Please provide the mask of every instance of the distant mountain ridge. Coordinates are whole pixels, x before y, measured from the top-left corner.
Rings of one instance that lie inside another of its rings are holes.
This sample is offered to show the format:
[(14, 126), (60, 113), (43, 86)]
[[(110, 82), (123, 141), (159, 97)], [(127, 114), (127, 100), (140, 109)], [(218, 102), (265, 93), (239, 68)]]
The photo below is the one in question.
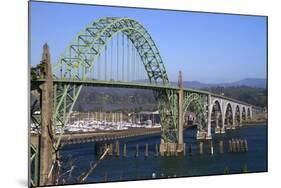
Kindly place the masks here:
[[(263, 78), (246, 78), (244, 79), (239, 81), (226, 83), (211, 84), (199, 82), (200, 81), (184, 81), (183, 84), (184, 87), (187, 88), (199, 89), (213, 87), (233, 87), (244, 86), (256, 88), (266, 88), (267, 84), (267, 80)], [(177, 85), (177, 82), (171, 82), (172, 85)]]

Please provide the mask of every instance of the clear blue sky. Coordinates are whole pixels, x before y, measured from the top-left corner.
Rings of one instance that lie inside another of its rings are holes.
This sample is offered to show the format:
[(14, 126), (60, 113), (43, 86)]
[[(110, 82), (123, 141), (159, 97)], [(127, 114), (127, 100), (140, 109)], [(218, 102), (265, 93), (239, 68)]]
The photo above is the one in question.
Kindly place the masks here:
[(177, 80), (179, 70), (182, 70), (184, 79), (189, 81), (194, 80), (207, 83), (216, 83), (237, 81), (246, 78), (266, 78), (266, 17), (202, 13), (171, 11), (143, 9), (121, 8), (111, 7), (45, 3), (37, 2), (31, 2), (30, 30), (31, 34), (31, 65), (38, 64), (41, 58), (42, 46), (46, 41), (49, 44), (51, 52), (51, 59), (52, 63), (56, 63), (60, 55), (78, 32), (86, 25), (90, 22), (96, 19), (107, 16), (124, 17), (129, 17), (135, 19), (144, 25), (152, 37), (159, 50), (168, 73), (169, 79), (173, 81)]

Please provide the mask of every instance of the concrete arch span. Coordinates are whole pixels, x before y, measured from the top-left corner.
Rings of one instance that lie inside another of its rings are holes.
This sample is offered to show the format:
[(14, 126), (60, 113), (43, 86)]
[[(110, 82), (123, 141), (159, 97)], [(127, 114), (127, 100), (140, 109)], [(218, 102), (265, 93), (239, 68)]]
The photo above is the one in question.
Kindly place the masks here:
[(228, 128), (233, 126), (234, 124), (234, 104), (232, 104), (228, 102), (226, 105), (225, 109), (225, 113), (223, 114), (225, 114), (224, 127)]

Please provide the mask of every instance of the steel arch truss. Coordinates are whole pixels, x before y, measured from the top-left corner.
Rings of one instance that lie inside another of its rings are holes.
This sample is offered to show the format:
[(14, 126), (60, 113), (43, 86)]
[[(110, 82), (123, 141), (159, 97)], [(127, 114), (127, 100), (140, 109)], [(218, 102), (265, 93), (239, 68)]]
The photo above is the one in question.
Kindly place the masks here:
[(59, 60), (55, 68), (55, 76), (62, 79), (71, 79), (86, 80), (95, 67), (94, 65), (101, 54), (101, 52), (113, 36), (118, 33), (122, 33), (129, 38), (137, 50), (139, 55), (141, 58), (150, 82), (158, 83), (162, 82), (162, 84), (167, 85), (169, 81), (161, 56), (153, 40), (145, 28), (138, 22), (132, 19), (128, 18), (106, 17), (92, 22), (83, 29), (77, 35), (66, 49), (64, 53), (60, 56)]
[[(65, 80), (87, 80), (95, 67), (95, 64), (99, 58), (104, 48), (115, 34), (122, 33), (127, 36), (137, 50), (144, 66), (150, 83), (168, 85), (169, 83), (168, 77), (160, 54), (154, 42), (149, 34), (143, 26), (138, 22), (132, 19), (127, 18), (106, 17), (97, 20), (91, 23), (81, 30), (66, 49), (64, 53), (60, 57), (58, 62), (55, 66), (54, 75), (55, 78)], [(53, 116), (57, 126), (55, 127), (60, 127), (59, 131), (63, 134), (64, 127), (68, 121), (73, 107), (78, 97), (83, 85), (73, 85), (65, 84), (63, 85), (55, 85), (54, 104), (54, 108), (55, 110)], [(163, 128), (163, 132), (162, 136), (165, 141), (174, 142), (178, 138), (175, 134), (177, 127), (176, 114), (176, 95), (167, 90), (154, 92), (158, 101), (161, 117), (161, 123)], [(56, 146), (57, 148), (60, 140), (59, 136)]]
[(199, 129), (197, 130), (206, 130), (207, 128), (207, 115), (206, 104), (207, 104), (206, 100), (207, 100), (206, 96), (201, 95), (196, 93), (185, 93), (184, 106), (183, 104), (184, 114), (191, 106), (194, 108), (199, 125), (197, 128)]
[(154, 91), (154, 94), (157, 100), (157, 103), (159, 111), (161, 122), (161, 142), (168, 143), (176, 143), (178, 140), (178, 95), (176, 91), (166, 89), (168, 90), (160, 90)]
[(64, 129), (66, 125), (69, 121), (70, 115), (74, 106), (75, 103), (79, 95), (82, 88), (82, 85), (78, 84), (55, 84), (54, 87), (54, 111), (53, 115), (55, 127), (54, 125), (54, 131), (59, 133), (60, 134), (56, 136), (56, 140), (55, 149), (58, 149), (61, 139), (63, 132), (64, 134)]
[[(30, 138), (30, 147), (29, 151), (30, 161), (29, 160), (31, 166), (30, 171), (30, 182), (32, 186), (37, 186), (38, 184), (39, 155), (39, 138), (41, 123), (41, 114), (38, 112), (41, 112), (40, 106), (40, 93), (39, 88), (34, 89), (34, 87), (31, 92), (30, 101), (31, 101), (30, 116), (31, 125), (30, 129), (34, 132), (29, 135), (33, 134), (36, 135), (34, 141), (35, 142), (31, 142), (32, 138)], [(31, 169), (33, 169), (33, 174), (31, 173)]]

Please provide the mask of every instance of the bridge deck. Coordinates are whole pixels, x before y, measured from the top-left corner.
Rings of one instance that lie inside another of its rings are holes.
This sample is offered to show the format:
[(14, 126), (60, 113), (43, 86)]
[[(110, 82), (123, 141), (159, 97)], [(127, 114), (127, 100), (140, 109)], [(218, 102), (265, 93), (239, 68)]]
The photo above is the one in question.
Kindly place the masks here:
[[(145, 89), (151, 90), (164, 89), (175, 90), (179, 90), (179, 87), (178, 87), (167, 85), (148, 84), (143, 83), (127, 82), (121, 81), (123, 82), (115, 81), (107, 81), (87, 80), (53, 80), (54, 83), (59, 83), (83, 85), (87, 86), (104, 87), (128, 88)], [(201, 94), (208, 95), (210, 94), (211, 96), (223, 99), (244, 105), (251, 106), (256, 107), (252, 105), (245, 102), (241, 101), (225, 96), (213, 93), (206, 91), (194, 89), (187, 88), (183, 88), (185, 92), (189, 92)], [(37, 83), (43, 82), (46, 80), (35, 80), (30, 82)], [(255, 108), (260, 108), (258, 107), (257, 107)]]

